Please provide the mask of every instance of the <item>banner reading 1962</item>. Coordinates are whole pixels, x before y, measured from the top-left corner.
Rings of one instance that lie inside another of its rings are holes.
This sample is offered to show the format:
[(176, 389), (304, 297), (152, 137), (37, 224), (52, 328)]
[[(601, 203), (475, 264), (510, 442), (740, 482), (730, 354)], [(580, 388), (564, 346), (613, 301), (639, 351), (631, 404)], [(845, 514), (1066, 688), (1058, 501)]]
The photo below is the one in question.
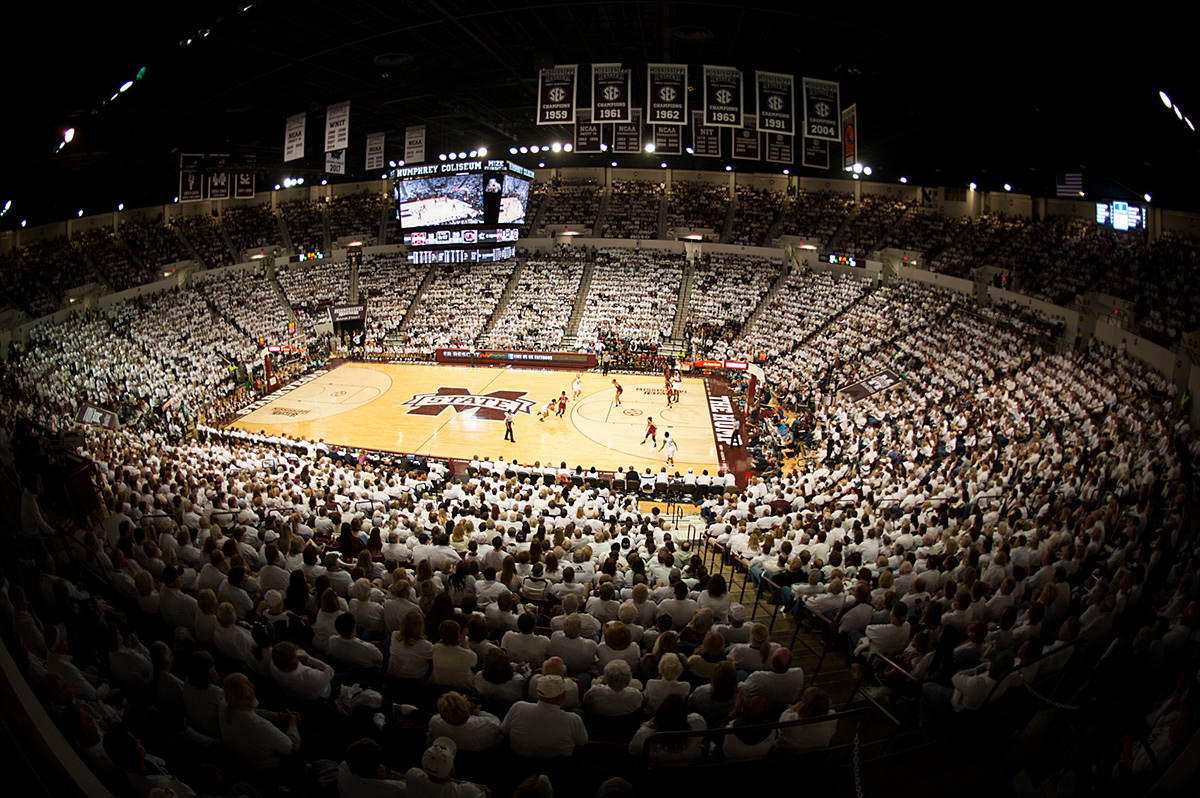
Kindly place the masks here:
[(576, 101), (577, 65), (568, 65), (539, 70), (539, 77), (537, 125), (570, 124), (575, 119)]
[(657, 125), (688, 125), (687, 108), (687, 69), (686, 65), (661, 64), (647, 64), (647, 123)]
[(703, 66), (704, 108), (704, 124), (708, 126), (740, 128), (743, 126), (743, 98), (742, 73), (737, 68)]
[(592, 118), (598, 122), (631, 122), (631, 72), (622, 68), (620, 63), (613, 64), (592, 64)]

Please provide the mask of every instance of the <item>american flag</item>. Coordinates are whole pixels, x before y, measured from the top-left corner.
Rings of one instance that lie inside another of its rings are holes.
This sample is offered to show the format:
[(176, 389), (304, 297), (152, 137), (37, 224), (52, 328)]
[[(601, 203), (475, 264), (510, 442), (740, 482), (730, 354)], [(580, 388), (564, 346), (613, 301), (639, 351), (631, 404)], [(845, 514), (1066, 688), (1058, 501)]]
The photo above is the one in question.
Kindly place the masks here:
[(1081, 195), (1083, 188), (1082, 177), (1082, 173), (1058, 173), (1056, 176), (1056, 196), (1077, 198)]

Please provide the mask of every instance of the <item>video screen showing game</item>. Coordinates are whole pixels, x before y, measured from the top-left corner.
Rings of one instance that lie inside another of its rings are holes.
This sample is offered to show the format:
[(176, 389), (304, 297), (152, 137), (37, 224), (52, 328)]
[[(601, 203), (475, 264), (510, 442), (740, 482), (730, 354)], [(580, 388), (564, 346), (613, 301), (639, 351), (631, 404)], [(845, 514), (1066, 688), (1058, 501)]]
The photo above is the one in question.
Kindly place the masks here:
[(498, 224), (524, 224), (526, 217), (530, 186), (530, 181), (512, 175), (504, 175), (502, 196), (498, 220)]
[(394, 189), (401, 227), (405, 229), (464, 224), (482, 224), (484, 219), (483, 179), (481, 174), (457, 174), (455, 175), (423, 177), (398, 181)]

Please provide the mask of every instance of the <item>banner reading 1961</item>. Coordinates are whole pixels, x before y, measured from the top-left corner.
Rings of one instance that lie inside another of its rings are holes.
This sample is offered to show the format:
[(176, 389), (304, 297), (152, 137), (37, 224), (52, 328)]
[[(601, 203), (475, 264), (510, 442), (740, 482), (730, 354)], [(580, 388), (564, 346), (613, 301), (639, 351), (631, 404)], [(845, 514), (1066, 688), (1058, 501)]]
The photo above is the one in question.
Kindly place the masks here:
[(757, 116), (758, 130), (762, 132), (774, 132), (795, 135), (794, 116), (794, 76), (767, 72), (756, 72), (757, 106)]
[(743, 98), (742, 73), (737, 68), (703, 66), (704, 108), (704, 124), (710, 126), (739, 128), (743, 127)]
[(622, 68), (620, 63), (613, 64), (592, 64), (592, 118), (598, 122), (631, 122), (631, 72)]
[(576, 101), (577, 65), (568, 65), (539, 70), (539, 81), (537, 117), (537, 125), (570, 124), (575, 119)]
[(576, 114), (574, 130), (574, 151), (580, 153), (600, 153), (602, 140), (600, 124), (592, 122), (592, 115), (590, 111), (585, 109), (579, 109)]
[(803, 87), (805, 114), (805, 137), (830, 141), (840, 141), (840, 105), (839, 84), (835, 82), (804, 78)]
[(661, 64), (647, 64), (647, 123), (657, 125), (688, 125), (687, 108), (687, 69), (686, 65)]

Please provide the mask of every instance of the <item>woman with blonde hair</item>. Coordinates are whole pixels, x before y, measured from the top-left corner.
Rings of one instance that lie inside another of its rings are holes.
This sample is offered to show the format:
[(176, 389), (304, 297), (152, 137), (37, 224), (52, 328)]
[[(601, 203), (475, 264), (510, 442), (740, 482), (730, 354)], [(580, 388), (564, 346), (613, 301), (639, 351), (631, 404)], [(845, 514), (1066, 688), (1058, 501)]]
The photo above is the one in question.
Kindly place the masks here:
[(379, 639), (385, 631), (384, 622), (384, 605), (372, 600), (373, 586), (367, 578), (359, 578), (352, 585), (351, 590), (353, 597), (349, 603), (349, 611), (354, 617), (360, 635), (366, 640)]
[(747, 673), (759, 670), (769, 670), (771, 656), (780, 644), (769, 642), (770, 633), (767, 627), (760, 623), (756, 623), (751, 627), (750, 642), (743, 644), (734, 645), (729, 652), (730, 659), (738, 670)]
[(695, 653), (687, 659), (688, 673), (695, 679), (708, 680), (717, 667), (723, 662), (727, 662), (725, 639), (720, 632), (710, 629), (705, 635), (701, 644)]
[(683, 673), (684, 665), (680, 657), (674, 653), (663, 653), (658, 660), (658, 678), (651, 679), (645, 684), (646, 711), (653, 713), (668, 694), (676, 694), (686, 701), (691, 688), (689, 683), (679, 681), (679, 676)]
[(499, 746), (502, 740), (499, 718), (493, 714), (476, 709), (457, 691), (450, 691), (443, 694), (437, 701), (438, 714), (431, 718), (428, 729), (428, 744), (443, 736), (452, 740), (460, 751), (485, 751)]
[[(246, 674), (234, 673), (226, 677), (222, 684), (224, 699), (218, 716), (221, 739), (227, 750), (244, 765), (255, 770), (269, 771), (279, 768), (287, 757), (298, 753), (301, 741), (298, 725), (300, 715), (294, 712), (271, 712), (259, 709), (253, 686)], [(280, 731), (279, 723), (287, 726), (287, 732)]]

